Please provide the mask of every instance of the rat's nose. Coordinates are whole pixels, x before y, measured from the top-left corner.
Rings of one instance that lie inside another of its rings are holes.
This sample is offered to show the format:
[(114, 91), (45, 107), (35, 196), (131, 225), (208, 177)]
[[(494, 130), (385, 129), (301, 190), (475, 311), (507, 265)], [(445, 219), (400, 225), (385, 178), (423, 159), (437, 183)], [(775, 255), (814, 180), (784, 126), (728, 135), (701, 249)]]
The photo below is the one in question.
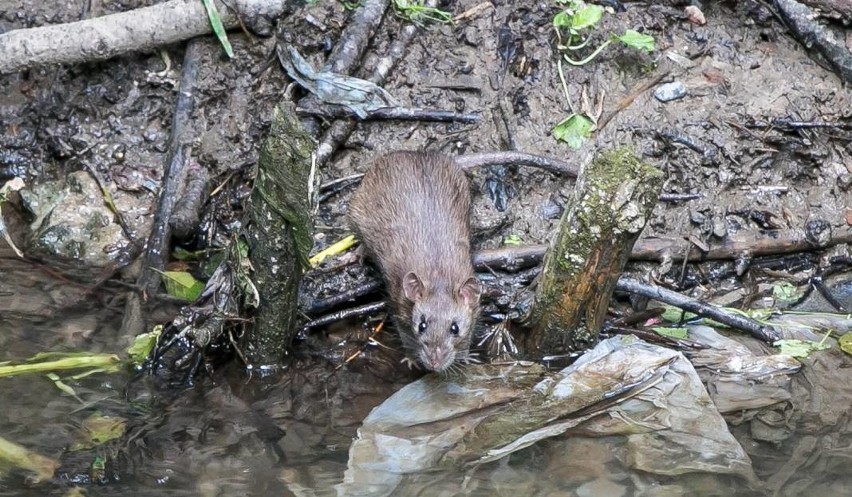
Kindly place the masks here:
[(434, 371), (443, 371), (449, 364), (447, 350), (442, 347), (435, 347), (434, 349), (427, 351), (426, 355), (428, 366)]

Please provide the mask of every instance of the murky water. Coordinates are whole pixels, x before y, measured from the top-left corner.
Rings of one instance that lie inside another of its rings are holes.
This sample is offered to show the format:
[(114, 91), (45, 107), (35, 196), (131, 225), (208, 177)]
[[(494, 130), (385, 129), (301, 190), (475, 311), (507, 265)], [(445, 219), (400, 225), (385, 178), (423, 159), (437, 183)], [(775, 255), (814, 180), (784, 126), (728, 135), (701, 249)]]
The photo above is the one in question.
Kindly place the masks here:
[[(240, 368), (227, 368), (184, 389), (155, 388), (152, 377), (127, 373), (97, 374), (78, 380), (65, 380), (78, 398), (60, 390), (44, 374), (0, 378), (0, 432), (4, 438), (61, 463), (53, 478), (36, 484), (14, 470), (0, 481), (0, 496), (63, 495), (77, 485), (93, 495), (338, 495), (384, 495), (381, 487), (339, 487), (350, 459), (349, 450), (362, 419), (404, 382), (390, 383), (359, 366), (340, 370), (315, 364), (299, 366), (277, 378), (249, 380)], [(576, 434), (544, 441), (495, 463), (469, 468), (447, 468), (383, 479), (394, 495), (589, 495), (770, 495), (766, 487), (753, 488), (740, 478), (702, 474), (656, 477), (631, 471), (623, 437), (589, 438)], [(796, 433), (774, 445), (755, 440), (754, 428), (743, 431), (742, 417), (734, 427), (765, 485), (780, 484), (780, 495), (836, 495), (852, 495), (852, 478), (841, 462), (849, 460), (852, 450), (826, 447), (848, 447), (848, 402), (843, 409), (824, 408), (823, 426), (811, 420)], [(114, 334), (118, 321), (114, 315), (82, 314), (51, 322), (0, 321), (0, 361), (17, 360), (45, 351), (109, 351), (121, 349)], [(125, 436), (95, 448), (72, 451), (86, 419), (95, 413), (127, 419)], [(97, 460), (105, 461), (102, 474), (91, 469)], [(816, 362), (830, 366), (827, 356)]]

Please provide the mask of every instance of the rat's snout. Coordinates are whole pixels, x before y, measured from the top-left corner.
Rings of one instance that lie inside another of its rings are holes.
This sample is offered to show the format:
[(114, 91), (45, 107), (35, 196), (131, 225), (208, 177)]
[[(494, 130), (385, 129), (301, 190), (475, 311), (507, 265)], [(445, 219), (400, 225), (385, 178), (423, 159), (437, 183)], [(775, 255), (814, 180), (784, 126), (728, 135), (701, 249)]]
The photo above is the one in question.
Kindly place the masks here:
[(452, 364), (454, 355), (449, 347), (437, 346), (424, 349), (423, 352), (424, 365), (428, 368), (433, 371), (439, 372), (444, 370)]

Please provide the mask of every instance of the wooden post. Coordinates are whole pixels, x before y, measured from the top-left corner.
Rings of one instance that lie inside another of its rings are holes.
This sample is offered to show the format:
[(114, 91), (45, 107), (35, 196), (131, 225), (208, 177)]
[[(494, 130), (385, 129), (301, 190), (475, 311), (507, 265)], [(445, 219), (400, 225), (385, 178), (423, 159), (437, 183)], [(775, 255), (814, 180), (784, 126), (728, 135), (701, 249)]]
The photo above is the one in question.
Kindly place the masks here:
[(310, 183), (316, 179), (311, 175), (311, 160), (314, 143), (299, 122), (292, 104), (286, 103), (276, 108), (271, 128), (261, 148), (258, 164), (256, 184), (250, 199), (250, 222), (247, 227), (246, 236), (250, 248), (251, 274), (260, 298), (259, 307), (254, 326), (248, 333), (242, 345), (249, 363), (254, 366), (278, 364), (285, 355), (296, 330), (298, 288), (312, 243)]
[(629, 149), (623, 148), (599, 154), (591, 164), (581, 170), (571, 199), (548, 249), (533, 305), (523, 324), (530, 333), (522, 340), (525, 356), (538, 359), (545, 355), (560, 354), (586, 348), (595, 342), (603, 321), (613, 289), (637, 239), (656, 205), (663, 180), (662, 172), (641, 162)]

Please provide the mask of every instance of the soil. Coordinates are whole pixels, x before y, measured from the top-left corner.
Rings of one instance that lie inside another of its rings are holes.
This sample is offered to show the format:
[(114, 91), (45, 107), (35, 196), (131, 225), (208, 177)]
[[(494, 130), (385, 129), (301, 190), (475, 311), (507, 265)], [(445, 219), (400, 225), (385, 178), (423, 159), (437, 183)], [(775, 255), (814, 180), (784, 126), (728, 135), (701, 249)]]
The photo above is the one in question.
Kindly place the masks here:
[[(613, 44), (594, 61), (579, 67), (563, 64), (567, 90), (576, 110), (602, 105), (603, 115), (616, 114), (577, 151), (553, 139), (551, 129), (572, 112), (560, 81), (552, 19), (557, 10), (552, 2), (519, 3), (501, 0), (455, 26), (431, 24), (418, 35), (384, 86), (404, 106), (482, 113), (481, 123), (363, 122), (321, 173), (326, 181), (365, 171), (376, 154), (401, 149), (442, 151), (451, 154), (513, 149), (587, 163), (598, 150), (626, 145), (667, 174), (664, 193), (701, 193), (698, 200), (660, 204), (642, 236), (692, 236), (709, 242), (749, 230), (770, 236), (777, 229), (804, 230), (815, 223), (834, 232), (848, 229), (852, 215), (852, 130), (852, 91), (789, 35), (782, 24), (758, 2), (706, 2), (706, 26), (688, 23), (680, 6), (628, 2), (626, 11), (606, 16), (589, 44), (597, 47), (611, 34), (633, 28), (655, 36), (657, 51), (647, 54)], [(60, 181), (76, 171), (97, 171), (136, 237), (144, 239), (157, 203), (184, 46), (164, 47), (158, 54), (136, 54), (81, 66), (40, 68), (0, 77), (0, 182), (18, 175), (29, 185)], [(403, 376), (379, 387), (374, 379), (392, 374), (366, 354), (349, 365), (351, 376), (305, 372), (284, 384), (236, 387), (244, 379), (236, 372), (205, 400), (196, 397), (177, 401), (156, 398), (153, 408), (167, 410), (157, 431), (142, 431), (160, 451), (182, 433), (178, 427), (218, 426), (216, 452), (181, 441), (167, 453), (149, 453), (117, 466), (116, 475), (139, 484), (136, 496), (157, 491), (153, 481), (168, 471), (167, 457), (198, 457), (207, 465), (180, 472), (175, 488), (206, 490), (203, 475), (235, 479), (233, 491), (275, 489), (275, 481), (302, 482), (304, 468), (316, 464), (311, 479), (337, 475), (358, 421), (390, 391), (411, 378)], [(229, 33), (236, 57), (227, 61), (214, 39), (207, 40), (199, 69), (199, 94), (191, 123), (192, 157), (211, 171), (213, 187), (222, 186), (208, 204), (221, 241), (233, 227), (274, 106), (281, 99), (300, 96), (273, 57), (276, 39)], [(0, 361), (20, 358), (55, 347), (71, 336), (75, 347), (115, 350), (114, 319), (91, 319), (95, 309), (120, 309), (120, 286), (104, 285), (96, 295), (84, 295), (60, 312), (44, 312), (43, 306), (60, 306), (50, 271), (33, 273), (33, 264), (2, 262), (15, 256), (3, 246), (0, 255), (5, 281), (34, 282), (23, 287), (40, 289), (25, 299), (0, 297), (1, 320), (0, 333)], [(523, 244), (546, 243), (568, 199), (574, 181), (539, 170), (506, 168), (472, 171), (474, 246), (480, 248), (500, 247), (507, 236), (518, 236)], [(294, 45), (318, 69), (349, 17), (342, 3), (323, 0), (303, 7), (279, 24), (278, 38)], [(75, 428), (63, 420), (63, 409), (39, 410), (52, 391), (20, 398), (17, 414), (0, 416), (0, 426), (13, 426), (17, 442), (50, 452), (61, 450)], [(245, 416), (264, 421), (246, 422), (261, 452), (271, 437), (263, 426), (288, 424), (283, 444), (290, 466), (284, 475), (275, 466), (254, 468), (267, 479), (246, 483), (228, 449), (240, 449), (246, 435), (231, 420)], [(0, 32), (80, 19), (80, 7), (21, 0), (0, 0)], [(822, 473), (803, 462), (794, 468), (756, 442), (753, 452), (761, 476), (783, 484), (794, 469), (812, 478), (811, 492), (843, 493), (828, 469)], [(349, 233), (345, 218), (351, 187), (322, 201), (316, 218), (315, 249), (319, 250)], [(824, 426), (807, 425), (798, 435), (830, 437), (824, 451), (848, 451), (849, 421), (834, 420)], [(649, 91), (634, 90), (660, 75), (685, 84), (686, 97), (663, 104)], [(382, 55), (406, 21), (389, 13), (371, 41), (370, 52)], [(24, 226), (31, 220), (23, 209), (5, 210), (7, 224), (17, 229), (16, 239), (32, 258), (57, 255), (30, 251)], [(93, 1), (84, 17), (100, 16), (156, 2)], [(704, 296), (737, 288), (760, 275), (747, 273), (744, 279), (704, 280)], [(844, 379), (822, 380), (839, 386), (831, 401), (848, 407), (852, 394)], [(790, 128), (782, 121), (844, 123), (848, 126)], [(333, 329), (317, 338), (327, 344), (359, 330)], [(457, 15), (479, 4), (479, 0), (460, 0), (445, 7)], [(29, 387), (23, 382), (0, 386), (4, 398)], [(56, 432), (51, 439), (26, 420), (36, 419)], [(780, 447), (786, 455), (803, 446), (793, 437)], [(833, 357), (841, 373), (849, 370), (849, 358)], [(18, 329), (19, 318), (39, 325), (25, 332)], [(362, 271), (353, 268), (336, 286), (355, 279)], [(370, 58), (354, 76), (369, 75)], [(144, 387), (136, 400), (152, 401)], [(678, 282), (677, 267), (666, 280)], [(830, 254), (848, 255), (844, 245)]]

